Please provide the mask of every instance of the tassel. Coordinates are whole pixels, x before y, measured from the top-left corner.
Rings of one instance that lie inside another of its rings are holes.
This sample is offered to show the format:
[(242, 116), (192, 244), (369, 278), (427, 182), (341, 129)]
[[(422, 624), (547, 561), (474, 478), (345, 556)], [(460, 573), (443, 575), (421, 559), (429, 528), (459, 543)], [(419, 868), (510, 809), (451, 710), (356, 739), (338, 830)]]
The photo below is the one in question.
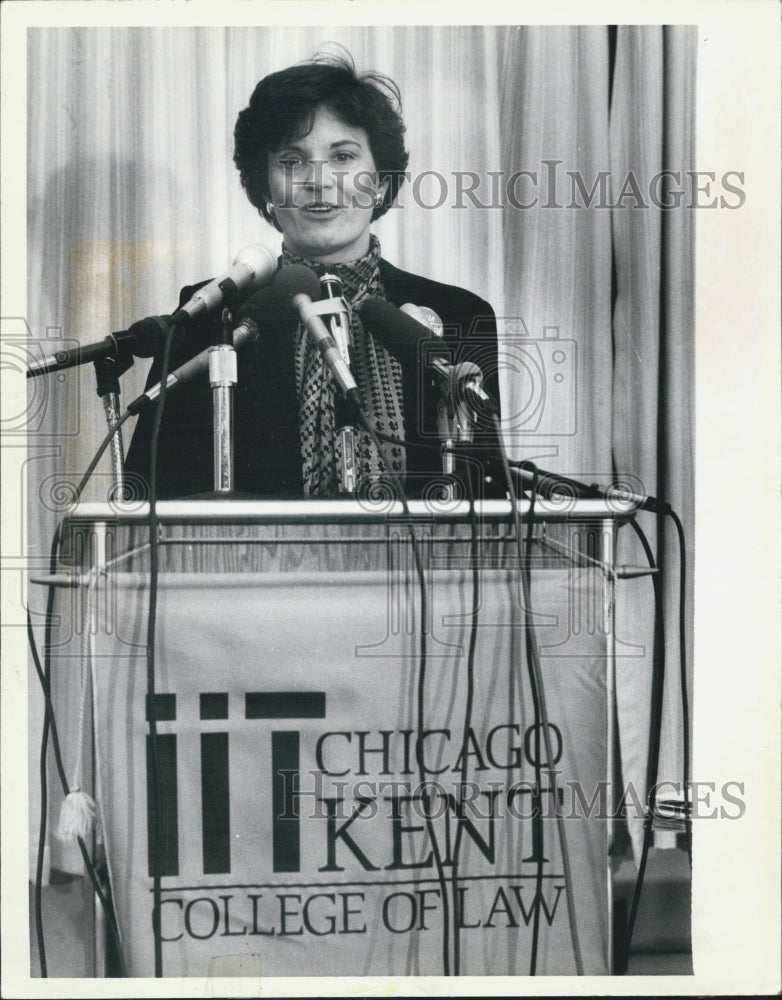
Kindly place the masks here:
[[(96, 804), (93, 798), (80, 788), (80, 777), (82, 773), (82, 757), (85, 739), (85, 717), (88, 698), (91, 656), (91, 637), (93, 633), (93, 623), (94, 577), (88, 588), (84, 611), (84, 627), (82, 635), (81, 686), (75, 763), (71, 787), (62, 804), (59, 820), (55, 833), (57, 839), (64, 842), (74, 841), (78, 838), (86, 839), (91, 833), (96, 822)], [(99, 820), (97, 832), (100, 837)]]
[(74, 841), (78, 837), (84, 839), (91, 833), (96, 813), (96, 805), (92, 797), (75, 786), (73, 790), (64, 799), (55, 836), (61, 841)]

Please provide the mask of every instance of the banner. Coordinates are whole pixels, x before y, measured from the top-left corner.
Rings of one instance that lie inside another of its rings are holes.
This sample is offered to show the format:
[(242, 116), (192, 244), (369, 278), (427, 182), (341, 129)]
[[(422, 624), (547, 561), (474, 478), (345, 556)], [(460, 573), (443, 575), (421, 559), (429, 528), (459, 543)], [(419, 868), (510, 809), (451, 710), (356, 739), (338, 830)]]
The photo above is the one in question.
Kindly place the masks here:
[[(535, 570), (532, 592), (552, 756), (551, 769), (531, 696), (518, 572), (481, 569), (477, 594), (471, 570), (432, 570), (427, 577), (427, 657), (422, 677), (420, 655), (421, 602), (414, 573), (353, 572), (161, 575), (158, 598), (156, 694), (148, 703), (145, 655), (148, 595), (146, 577), (113, 574), (94, 596), (98, 615), (93, 664), (97, 793), (116, 908), (130, 975), (154, 975), (153, 870), (160, 866), (163, 975), (208, 977), (216, 959), (222, 970), (260, 969), (262, 975), (527, 975), (533, 963), (536, 974), (576, 974), (574, 932), (585, 974), (606, 974), (608, 941), (606, 782), (606, 642), (599, 628), (603, 575), (588, 569)], [(158, 731), (153, 757), (148, 715), (154, 710)], [(477, 615), (472, 676), (469, 671), (471, 624)], [(565, 867), (559, 836), (564, 831), (570, 868)], [(150, 779), (151, 767), (158, 773), (157, 800)]]

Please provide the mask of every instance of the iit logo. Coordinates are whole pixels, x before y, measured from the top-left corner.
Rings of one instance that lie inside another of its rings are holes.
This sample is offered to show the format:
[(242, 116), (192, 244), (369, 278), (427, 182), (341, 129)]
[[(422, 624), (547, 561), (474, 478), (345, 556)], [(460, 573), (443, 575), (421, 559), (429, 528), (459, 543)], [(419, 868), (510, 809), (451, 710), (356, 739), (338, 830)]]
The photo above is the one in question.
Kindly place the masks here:
[[(157, 733), (155, 767), (152, 760), (152, 737), (148, 734), (146, 738), (147, 801), (147, 830), (149, 875), (176, 876), (180, 873), (178, 807), (177, 736), (173, 733)], [(200, 733), (200, 772), (203, 874), (225, 874), (231, 872), (231, 825), (229, 769), (229, 731), (210, 731)], [(298, 730), (271, 726), (272, 864), (274, 873), (298, 872), (300, 868), (300, 824), (294, 801), (300, 765), (300, 734)], [(326, 692), (246, 692), (243, 718), (261, 723), (326, 718)], [(228, 720), (229, 697), (224, 691), (199, 694), (199, 720)], [(156, 694), (151, 702), (147, 700), (146, 717), (149, 722), (153, 710), (156, 722), (175, 722), (177, 718), (176, 694)], [(157, 795), (151, 780), (157, 770)], [(158, 822), (157, 803), (161, 808)]]

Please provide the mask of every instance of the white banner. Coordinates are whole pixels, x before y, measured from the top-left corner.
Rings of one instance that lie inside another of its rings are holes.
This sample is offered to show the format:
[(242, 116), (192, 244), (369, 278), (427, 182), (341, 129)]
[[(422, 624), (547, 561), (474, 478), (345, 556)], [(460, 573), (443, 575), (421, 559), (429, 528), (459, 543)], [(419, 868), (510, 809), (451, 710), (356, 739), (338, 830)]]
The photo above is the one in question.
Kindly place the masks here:
[[(110, 576), (93, 658), (97, 786), (115, 903), (130, 975), (154, 975), (152, 853), (160, 859), (162, 970), (165, 976), (207, 976), (217, 957), (239, 972), (250, 964), (264, 975), (527, 975), (535, 946), (537, 974), (574, 974), (576, 967), (566, 878), (541, 727), (535, 728), (517, 572), (481, 570), (473, 680), (468, 675), (471, 612), (475, 604), (471, 571), (437, 570), (430, 573), (428, 654), (422, 688), (419, 657), (420, 598), (413, 581), (379, 573), (169, 574), (160, 577), (155, 710), (160, 813), (155, 850), (146, 695), (146, 580), (131, 574)], [(605, 637), (601, 632), (602, 575), (591, 570), (537, 570), (532, 590), (558, 799), (569, 857), (572, 918), (586, 974), (608, 972), (607, 824), (605, 819), (606, 737)], [(543, 766), (540, 785), (535, 785), (535, 761)]]

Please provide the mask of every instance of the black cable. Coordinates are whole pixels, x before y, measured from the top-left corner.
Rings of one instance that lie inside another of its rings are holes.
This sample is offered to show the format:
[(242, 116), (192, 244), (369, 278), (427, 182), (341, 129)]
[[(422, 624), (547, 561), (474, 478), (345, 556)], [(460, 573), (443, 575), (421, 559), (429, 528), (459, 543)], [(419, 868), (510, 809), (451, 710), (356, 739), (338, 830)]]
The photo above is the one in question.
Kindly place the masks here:
[[(421, 604), (421, 618), (417, 696), (417, 720), (416, 760), (420, 787), (423, 788), (426, 782), (422, 750), (422, 736), (424, 728), (425, 685), (427, 662), (426, 633), (428, 618), (428, 606), (426, 582), (422, 567), (418, 543), (412, 524), (412, 519), (407, 498), (401, 480), (387, 461), (388, 474), (400, 500), (407, 520), (408, 531), (418, 580)], [(430, 815), (425, 809), (425, 822), (435, 862), (443, 906), (443, 975), (450, 976), (450, 953), (449, 940), (450, 909), (447, 892), (448, 888), (442, 858)], [(358, 408), (358, 415), (362, 425), (372, 439), (379, 453), (382, 454), (381, 437), (372, 425), (362, 408)]]
[(675, 512), (671, 510), (668, 514), (674, 522), (676, 528), (679, 547), (679, 563), (680, 567), (679, 588), (679, 620), (678, 624), (679, 636), (681, 698), (683, 722), (682, 728), (683, 744), (683, 792), (686, 847), (690, 869), (692, 866), (692, 842), (689, 789), (689, 760), (690, 752), (689, 729), (689, 709), (686, 643), (686, 556), (684, 532), (682, 524)]
[(162, 896), (161, 873), (161, 804), (159, 780), (158, 740), (155, 692), (155, 651), (159, 561), (158, 557), (157, 474), (158, 445), (167, 388), (167, 382), (171, 351), (176, 324), (170, 323), (166, 332), (161, 364), (160, 383), (161, 389), (157, 400), (151, 436), (150, 452), (149, 503), (149, 531), (150, 571), (146, 655), (147, 704), (150, 743), (149, 762), (149, 785), (152, 791), (151, 804), (154, 810), (151, 837), (153, 896), (152, 920), (154, 943), (154, 978), (163, 978), (161, 914)]
[(42, 978), (48, 978), (48, 972), (43, 925), (42, 903), (43, 864), (45, 848), (48, 804), (47, 769), (47, 751), (49, 731), (49, 717), (47, 712), (44, 719), (40, 756), (39, 774), (40, 778), (40, 812), (34, 892), (34, 901), (35, 921), (40, 968)]
[[(27, 633), (35, 667), (44, 696), (45, 708), (44, 733), (51, 731), (52, 744), (55, 756), (56, 766), (63, 792), (67, 796), (70, 791), (62, 759), (54, 709), (52, 702), (48, 666), (42, 668), (33, 632), (31, 617), (28, 609), (27, 616)], [(97, 877), (92, 860), (82, 838), (78, 835), (77, 840), (87, 873), (107, 918), (115, 943), (122, 976), (128, 977), (122, 947), (119, 929), (113, 907), (105, 895)], [(36, 873), (36, 929), (39, 936), (39, 951), (42, 961), (42, 977), (47, 977), (43, 937), (42, 914), (40, 904), (40, 871)], [(47, 787), (45, 757), (42, 757), (42, 771), (41, 775), (42, 791)], [(46, 814), (42, 807), (41, 834), (45, 840)], [(39, 866), (42, 860), (41, 842), (39, 838)], [(48, 662), (48, 646), (44, 659)], [(50, 595), (55, 588), (50, 585)]]
[[(51, 631), (54, 608), (54, 586), (50, 585), (48, 589), (44, 649), (44, 666), (39, 674), (47, 707), (42, 738), (41, 786), (42, 796), (46, 794), (47, 784), (45, 771), (49, 732), (50, 728), (57, 767), (64, 793), (70, 792), (62, 762), (59, 741), (57, 737), (54, 711), (51, 703), (49, 678), (50, 672)], [(35, 899), (36, 928), (39, 940), (39, 954), (42, 958), (42, 976), (46, 976), (45, 944), (43, 938), (42, 911), (42, 870), (47, 818), (44, 808), (47, 802), (43, 798), (36, 870)], [(78, 502), (88, 481), (113, 437), (132, 414), (128, 410), (106, 434), (76, 488), (72, 503)], [(116, 918), (112, 907), (98, 887), (97, 892), (112, 931), (115, 935), (119, 960), (124, 971), (125, 965)], [(49, 572), (53, 577), (56, 573), (61, 531), (61, 524), (57, 525), (53, 538), (50, 553)], [(97, 880), (93, 865), (81, 841), (80, 848), (88, 874), (93, 884), (97, 888)], [(37, 670), (41, 666), (30, 623), (28, 636)]]
[[(46, 705), (50, 707), (49, 718), (56, 766), (62, 781), (65, 777), (65, 772), (56, 727), (53, 709), (51, 705), (51, 666), (52, 630), (54, 619), (55, 587), (50, 583), (47, 589), (47, 597), (44, 644), (44, 662), (42, 674), (43, 691)], [(52, 578), (56, 573), (59, 549), (61, 541), (61, 525), (57, 524), (50, 547), (49, 572)], [(28, 640), (30, 641), (36, 670), (40, 670), (40, 661), (34, 639), (30, 617), (28, 629)]]
[[(63, 765), (56, 727), (55, 715), (50, 695), (50, 671), (51, 629), (53, 620), (55, 587), (50, 584), (48, 589), (44, 649), (44, 667), (41, 666), (28, 612), (28, 639), (44, 695), (46, 709), (42, 736), (40, 777), (42, 801), (36, 867), (34, 906), (39, 955), (41, 962), (42, 977), (47, 977), (47, 968), (42, 916), (42, 890), (43, 856), (45, 845), (48, 803), (46, 765), (50, 729), (57, 768), (65, 795), (69, 794), (69, 787)], [(115, 939), (117, 953), (123, 976), (127, 974), (116, 917), (112, 906), (106, 898), (99, 884), (93, 863), (81, 838), (77, 838), (88, 875), (96, 891)], [(103, 454), (114, 436), (132, 414), (128, 410), (106, 434), (74, 491), (72, 503), (76, 504)], [(53, 538), (50, 553), (49, 570), (51, 577), (56, 574), (61, 531), (61, 524), (57, 525)]]
[(94, 890), (99, 899), (101, 906), (109, 920), (109, 925), (115, 944), (117, 956), (120, 966), (120, 976), (128, 979), (128, 972), (122, 947), (120, 934), (112, 901), (106, 897), (104, 890), (100, 883), (96, 872), (92, 863), (84, 840), (79, 836), (77, 840), (84, 863)]
[(87, 483), (103, 454), (113, 437), (130, 417), (136, 415), (127, 410), (119, 420), (105, 436), (76, 488), (73, 500), (73, 504), (77, 503)]
[[(628, 919), (625, 940), (625, 954), (629, 955), (643, 884), (648, 857), (652, 839), (655, 802), (655, 787), (657, 779), (661, 733), (665, 664), (664, 625), (664, 613), (661, 584), (657, 572), (652, 572), (652, 578), (655, 605), (654, 644), (649, 741), (648, 745), (646, 811), (641, 856)], [(641, 541), (650, 569), (657, 570), (651, 548), (643, 530), (632, 520), (630, 524)]]
[[(43, 927), (42, 907), (43, 859), (45, 848), (48, 802), (47, 762), (49, 733), (51, 727), (53, 748), (64, 791), (67, 796), (69, 790), (62, 766), (59, 743), (56, 734), (55, 718), (49, 692), (49, 660), (51, 644), (51, 624), (53, 619), (54, 587), (50, 585), (48, 589), (44, 649), (44, 668), (41, 668), (28, 611), (28, 638), (39, 675), (47, 707), (42, 734), (40, 770), (41, 812), (37, 850), (34, 892), (34, 913), (42, 978), (48, 978)], [(127, 412), (104, 438), (75, 491), (73, 503), (77, 502), (88, 480), (113, 436), (131, 414)], [(56, 574), (61, 525), (55, 529), (50, 552), (49, 571), (52, 576)], [(98, 893), (111, 926), (114, 917), (113, 910), (107, 909), (103, 897)], [(92, 881), (94, 873), (90, 860), (85, 865)], [(123, 966), (124, 962), (118, 938), (118, 953)]]
[[(540, 808), (542, 801), (542, 768), (540, 762), (540, 734), (542, 722), (540, 701), (533, 667), (535, 638), (527, 620), (524, 632), (527, 665), (533, 704), (533, 721), (535, 736), (534, 744), (535, 760), (533, 765), (534, 771), (534, 783), (538, 800), (536, 808)], [(541, 903), (543, 882), (543, 866), (542, 821), (541, 824), (541, 841), (536, 862), (536, 883), (533, 914), (533, 928), (530, 955), (530, 976), (536, 975)], [(520, 567), (520, 573), (526, 577), (526, 586), (522, 587), (525, 595), (531, 595), (531, 561), (533, 534), (534, 509), (537, 496), (537, 486), (538, 474), (536, 469), (533, 474), (533, 482), (530, 489), (530, 505), (527, 517), (527, 526), (524, 551), (524, 559)], [(530, 607), (530, 597), (525, 596), (525, 615)], [(553, 766), (549, 757), (548, 766)]]
[(475, 681), (474, 675), (479, 611), (481, 606), (480, 593), (480, 576), (478, 562), (478, 538), (474, 490), (469, 472), (465, 477), (469, 491), (470, 547), (470, 561), (472, 568), (472, 604), (471, 621), (467, 663), (467, 684), (462, 746), (461, 751), (462, 759), (460, 778), (461, 784), (458, 803), (457, 818), (457, 830), (453, 847), (452, 885), (454, 912), (454, 975), (460, 975), (460, 919), (458, 899), (458, 858), (461, 845), (464, 811), (464, 794), (467, 781), (467, 770), (469, 733), (471, 728)]
[[(41, 810), (36, 866), (35, 892), (34, 903), (39, 955), (42, 977), (47, 979), (48, 975), (43, 927), (42, 902), (43, 860), (45, 848), (47, 822), (48, 818), (48, 787), (47, 764), (49, 732), (54, 719), (53, 713), (45, 710), (40, 756), (40, 776)], [(41, 681), (46, 705), (50, 705), (50, 687), (49, 672), (51, 641), (51, 633), (54, 611), (54, 588), (50, 585), (48, 589), (45, 620), (44, 655), (45, 665), (42, 669), (35, 644), (30, 614), (28, 609), (28, 640), (31, 644), (34, 662)], [(49, 565), (50, 574), (55, 575), (60, 538), (60, 524), (55, 529), (50, 548)], [(59, 741), (55, 738), (53, 742), (57, 767), (64, 774), (60, 752)]]
[[(553, 800), (564, 873), (569, 926), (577, 975), (583, 975), (583, 967), (575, 915), (570, 863), (563, 818), (558, 808), (556, 781), (556, 772), (552, 769), (548, 774)], [(522, 536), (517, 497), (506, 453), (502, 441), (499, 421), (495, 414), (493, 419), (510, 498), (519, 565), (523, 569)], [(547, 760), (550, 768), (553, 760), (546, 705), (538, 654), (537, 643), (531, 644), (533, 673), (540, 703), (540, 710)], [(521, 577), (524, 605), (525, 627), (530, 630), (534, 630), (527, 576), (521, 571)]]

